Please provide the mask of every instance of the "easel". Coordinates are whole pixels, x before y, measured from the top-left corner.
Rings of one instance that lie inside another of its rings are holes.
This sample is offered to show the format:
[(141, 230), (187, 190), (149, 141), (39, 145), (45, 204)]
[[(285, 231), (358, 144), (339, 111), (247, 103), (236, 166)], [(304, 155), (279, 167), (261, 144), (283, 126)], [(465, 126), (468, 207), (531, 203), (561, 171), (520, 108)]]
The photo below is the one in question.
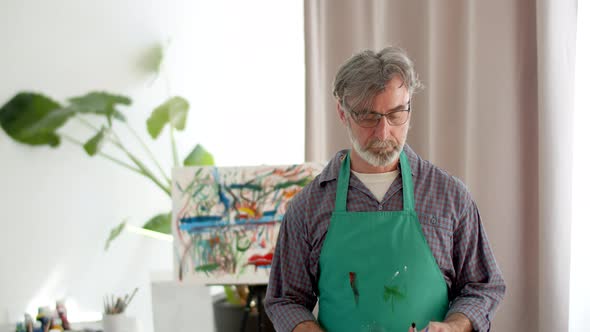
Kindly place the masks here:
[(267, 286), (265, 285), (248, 285), (249, 292), (243, 314), (241, 323), (240, 332), (245, 332), (246, 330), (249, 315), (252, 309), (250, 304), (255, 297), (256, 301), (256, 305), (258, 313), (257, 324), (257, 332), (263, 332), (264, 323), (263, 319), (264, 313), (264, 308), (263, 301)]

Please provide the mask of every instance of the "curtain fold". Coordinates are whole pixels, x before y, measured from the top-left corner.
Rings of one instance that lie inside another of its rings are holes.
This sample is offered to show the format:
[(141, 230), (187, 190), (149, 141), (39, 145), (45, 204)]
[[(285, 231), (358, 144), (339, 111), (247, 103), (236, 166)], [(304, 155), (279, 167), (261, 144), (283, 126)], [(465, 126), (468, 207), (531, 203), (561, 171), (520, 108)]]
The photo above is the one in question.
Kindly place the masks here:
[(339, 65), (362, 48), (380, 49), (386, 45), (402, 46), (414, 60), (425, 90), (414, 95), (412, 121), (407, 142), (424, 158), (445, 169), (466, 183), (477, 202), (497, 259), (507, 283), (507, 294), (493, 321), (493, 329), (499, 331), (516, 331), (522, 327), (532, 331), (567, 330), (570, 218), (568, 214), (571, 179), (567, 174), (571, 166), (571, 119), (573, 112), (573, 47), (575, 43), (576, 2), (551, 0), (442, 1), (432, 0), (411, 1), (397, 0), (305, 0), (306, 76), (306, 161), (327, 161), (337, 150), (349, 147), (348, 137), (337, 117), (335, 102), (331, 94), (332, 80)]

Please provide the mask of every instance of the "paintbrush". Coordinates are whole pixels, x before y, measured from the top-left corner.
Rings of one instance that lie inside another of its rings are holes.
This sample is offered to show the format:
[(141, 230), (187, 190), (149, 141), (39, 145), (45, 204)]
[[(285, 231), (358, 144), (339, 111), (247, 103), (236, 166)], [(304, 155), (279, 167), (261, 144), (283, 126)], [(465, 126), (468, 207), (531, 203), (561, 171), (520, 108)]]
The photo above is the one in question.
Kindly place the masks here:
[(134, 297), (138, 290), (136, 287), (131, 295), (127, 294), (123, 297), (115, 297), (115, 295), (105, 295), (103, 299), (104, 310), (105, 314), (118, 314), (123, 313)]
[(138, 290), (138, 288), (136, 287), (126, 303), (125, 304), (126, 307), (131, 301), (137, 292)]

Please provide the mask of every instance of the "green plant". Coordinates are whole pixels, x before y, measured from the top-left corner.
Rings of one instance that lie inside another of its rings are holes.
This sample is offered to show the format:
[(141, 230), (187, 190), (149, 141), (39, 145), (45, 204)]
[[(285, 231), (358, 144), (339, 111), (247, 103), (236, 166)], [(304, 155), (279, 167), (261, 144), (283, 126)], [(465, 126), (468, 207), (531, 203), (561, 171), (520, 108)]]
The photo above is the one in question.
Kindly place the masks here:
[[(59, 146), (63, 140), (82, 147), (86, 154), (92, 157), (96, 156), (104, 158), (150, 180), (162, 192), (171, 198), (171, 180), (147, 145), (127, 121), (120, 107), (132, 105), (129, 97), (102, 92), (91, 92), (83, 96), (70, 98), (62, 104), (40, 93), (19, 92), (0, 108), (0, 125), (9, 137), (20, 143), (32, 146)], [(189, 109), (189, 103), (183, 97), (172, 97), (154, 109), (146, 122), (146, 128), (151, 138), (156, 139), (161, 135), (165, 127), (169, 126), (169, 137), (172, 149), (173, 166), (180, 166), (174, 132), (184, 130)], [(187, 166), (199, 166), (214, 165), (214, 157), (198, 143), (184, 159), (182, 165)], [(140, 144), (149, 158), (151, 166), (158, 169), (159, 174), (155, 173), (137, 154), (131, 151), (118, 133), (119, 128), (118, 124), (127, 129)], [(170, 235), (172, 214), (168, 211), (154, 216), (143, 225), (144, 229)], [(247, 292), (246, 286), (225, 286), (228, 302), (238, 305), (244, 305)], [(65, 132), (64, 126), (70, 120), (77, 121), (90, 131), (88, 139), (84, 142)], [(105, 245), (106, 251), (111, 242), (120, 235), (127, 225), (124, 220), (111, 230)], [(110, 145), (123, 154), (124, 160), (105, 152), (106, 145)], [(93, 121), (97, 115), (101, 125)]]
[[(171, 197), (171, 179), (147, 145), (127, 121), (120, 107), (132, 105), (129, 97), (102, 92), (91, 92), (81, 96), (69, 98), (66, 103), (60, 103), (43, 94), (30, 92), (19, 92), (0, 108), (0, 125), (7, 135), (17, 142), (33, 146), (45, 146), (58, 147), (62, 140), (81, 146), (88, 156), (99, 156), (127, 169), (150, 180), (167, 196)], [(169, 136), (172, 149), (173, 166), (180, 166), (174, 132), (184, 130), (190, 105), (186, 99), (176, 96), (169, 99), (154, 109), (146, 122), (146, 128), (151, 138), (156, 139), (161, 135), (165, 127), (169, 126)], [(204, 165), (214, 165), (214, 157), (198, 143), (183, 161), (183, 166)], [(170, 234), (171, 213), (167, 211), (154, 216), (143, 225), (144, 229), (162, 233)], [(129, 144), (120, 138), (119, 131), (123, 128), (127, 129), (139, 142), (149, 159), (149, 163), (141, 160), (140, 156), (129, 148)], [(76, 121), (89, 130), (89, 138), (82, 141), (65, 132), (64, 125), (71, 120)], [(110, 244), (124, 229), (126, 221), (123, 221), (112, 230), (105, 245), (105, 251)], [(123, 158), (115, 156), (105, 151), (107, 144), (119, 151)], [(154, 166), (160, 174), (153, 171)]]

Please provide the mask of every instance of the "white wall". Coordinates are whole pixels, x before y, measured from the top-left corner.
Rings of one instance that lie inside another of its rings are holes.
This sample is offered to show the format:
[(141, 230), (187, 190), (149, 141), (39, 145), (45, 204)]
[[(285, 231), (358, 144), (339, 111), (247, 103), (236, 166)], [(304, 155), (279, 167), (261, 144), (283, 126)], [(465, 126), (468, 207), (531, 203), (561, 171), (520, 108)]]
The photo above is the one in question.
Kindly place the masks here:
[[(302, 3), (298, 1), (275, 2), (268, 0), (245, 4), (240, 1), (168, 1), (112, 0), (98, 1), (58, 0), (54, 1), (2, 0), (0, 6), (0, 105), (20, 90), (41, 91), (59, 100), (97, 89), (127, 94), (134, 99), (134, 106), (126, 112), (130, 122), (147, 141), (144, 121), (150, 111), (170, 94), (186, 96), (192, 104), (186, 132), (177, 136), (181, 159), (198, 141), (213, 152), (219, 165), (296, 163), (303, 161), (303, 135), (304, 81)], [(58, 149), (29, 147), (15, 143), (0, 130), (0, 324), (17, 321), (26, 309), (32, 313), (40, 305), (53, 305), (55, 299), (65, 297), (75, 301), (80, 312), (100, 312), (103, 294), (127, 292), (139, 285), (140, 290), (129, 310), (151, 331), (150, 273), (172, 268), (171, 244), (126, 233), (105, 253), (103, 246), (109, 230), (125, 218), (138, 226), (155, 214), (170, 208), (170, 200), (148, 181), (105, 160), (87, 157), (80, 148), (64, 142)], [(150, 77), (138, 68), (139, 59), (147, 48), (168, 38), (172, 40), (167, 61), (167, 80), (162, 78), (149, 86)], [(170, 167), (170, 150), (165, 135), (161, 141), (153, 145), (156, 155)], [(67, 125), (66, 131), (83, 141), (91, 136), (82, 125)], [(69, 311), (78, 318), (94, 318), (75, 313), (74, 306)]]

